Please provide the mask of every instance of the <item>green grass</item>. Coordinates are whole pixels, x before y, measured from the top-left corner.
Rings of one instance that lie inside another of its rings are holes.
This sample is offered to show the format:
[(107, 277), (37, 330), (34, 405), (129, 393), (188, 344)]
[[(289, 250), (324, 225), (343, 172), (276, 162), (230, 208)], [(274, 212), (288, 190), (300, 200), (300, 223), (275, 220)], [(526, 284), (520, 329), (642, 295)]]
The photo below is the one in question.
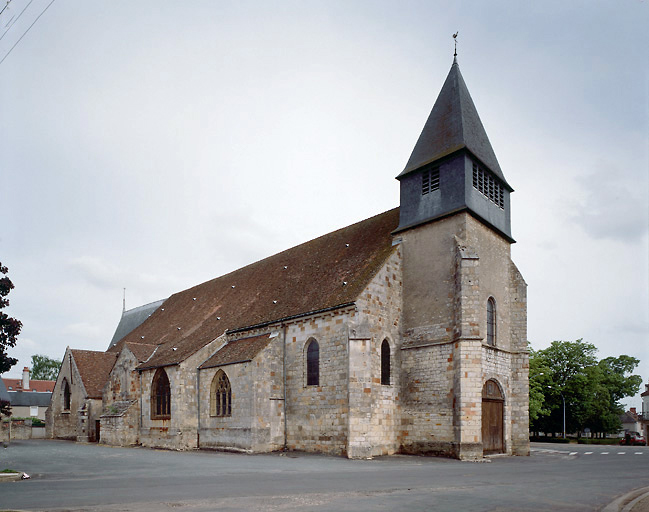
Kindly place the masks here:
[(0, 472), (1, 473), (18, 473), (20, 472), (15, 470), (9, 469), (5, 469), (1, 471)]

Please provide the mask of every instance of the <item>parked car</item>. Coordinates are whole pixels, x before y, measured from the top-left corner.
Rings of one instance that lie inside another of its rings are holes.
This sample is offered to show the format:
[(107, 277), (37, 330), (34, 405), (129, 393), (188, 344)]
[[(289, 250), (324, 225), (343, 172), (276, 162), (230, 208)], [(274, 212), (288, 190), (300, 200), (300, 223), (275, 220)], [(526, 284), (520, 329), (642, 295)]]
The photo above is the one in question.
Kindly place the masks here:
[(625, 435), (625, 437), (620, 441), (620, 445), (636, 445), (645, 446), (646, 444), (646, 438), (637, 432), (630, 432)]

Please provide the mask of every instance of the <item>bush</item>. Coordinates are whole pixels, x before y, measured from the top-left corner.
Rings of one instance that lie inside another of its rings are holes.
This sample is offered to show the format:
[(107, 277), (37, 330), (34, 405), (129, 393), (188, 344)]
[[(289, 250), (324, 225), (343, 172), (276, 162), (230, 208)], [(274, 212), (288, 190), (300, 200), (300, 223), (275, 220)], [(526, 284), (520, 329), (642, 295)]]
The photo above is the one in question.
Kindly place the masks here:
[(616, 445), (620, 443), (620, 438), (606, 438), (598, 439), (600, 438), (595, 439), (591, 438), (578, 438), (578, 444), (582, 444), (605, 445)]
[(545, 436), (542, 437), (538, 436), (530, 436), (530, 441), (533, 442), (540, 442), (551, 443), (566, 444), (570, 443), (570, 440), (566, 438), (561, 438)]

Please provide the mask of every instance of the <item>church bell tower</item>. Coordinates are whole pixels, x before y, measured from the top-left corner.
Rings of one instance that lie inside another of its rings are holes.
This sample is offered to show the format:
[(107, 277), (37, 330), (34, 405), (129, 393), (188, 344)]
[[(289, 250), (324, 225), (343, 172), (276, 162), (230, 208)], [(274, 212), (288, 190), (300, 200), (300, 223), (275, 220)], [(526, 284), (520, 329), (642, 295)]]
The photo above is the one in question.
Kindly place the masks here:
[(402, 386), (402, 423), (407, 426), (401, 442), (404, 452), (450, 455), (461, 459), (476, 460), (489, 453), (528, 454), (528, 364), (526, 322), (526, 284), (511, 258), (510, 194), (513, 190), (504, 176), (455, 59), (404, 170), (397, 177), (400, 183), (400, 220), (394, 234), (402, 255), (401, 367), (404, 376)]
[(404, 170), (396, 177), (400, 182), (400, 222), (397, 232), (463, 211), (467, 211), (511, 242), (510, 194), (513, 190), (507, 182), (501, 169), (460, 71), (456, 57), (453, 64)]

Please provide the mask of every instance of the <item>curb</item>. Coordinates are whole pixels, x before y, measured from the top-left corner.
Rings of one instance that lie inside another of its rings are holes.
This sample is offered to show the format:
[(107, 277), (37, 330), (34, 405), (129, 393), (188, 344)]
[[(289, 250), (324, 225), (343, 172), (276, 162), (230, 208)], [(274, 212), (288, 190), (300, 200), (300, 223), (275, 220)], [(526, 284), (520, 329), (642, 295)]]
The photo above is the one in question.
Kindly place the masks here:
[(649, 510), (649, 486), (637, 489), (636, 489), (618, 498), (602, 509), (602, 512), (644, 512), (645, 510)]
[(4, 482), (17, 481), (21, 480), (24, 474), (23, 472), (19, 472), (15, 473), (0, 473), (0, 483)]

